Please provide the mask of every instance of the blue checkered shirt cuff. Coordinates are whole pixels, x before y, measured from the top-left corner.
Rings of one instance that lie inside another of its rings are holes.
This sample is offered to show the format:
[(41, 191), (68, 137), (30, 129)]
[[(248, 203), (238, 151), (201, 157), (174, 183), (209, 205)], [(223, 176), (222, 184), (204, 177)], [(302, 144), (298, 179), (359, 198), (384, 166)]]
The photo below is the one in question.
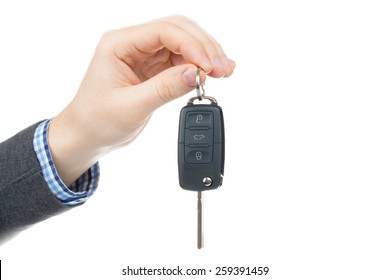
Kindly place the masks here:
[(94, 193), (97, 188), (100, 174), (99, 164), (97, 163), (78, 178), (75, 182), (68, 186), (64, 184), (58, 174), (51, 155), (49, 147), (47, 134), (49, 125), (51, 120), (46, 120), (37, 127), (35, 131), (33, 143), (36, 154), (41, 167), (43, 176), (53, 194), (65, 205), (77, 205), (83, 203)]

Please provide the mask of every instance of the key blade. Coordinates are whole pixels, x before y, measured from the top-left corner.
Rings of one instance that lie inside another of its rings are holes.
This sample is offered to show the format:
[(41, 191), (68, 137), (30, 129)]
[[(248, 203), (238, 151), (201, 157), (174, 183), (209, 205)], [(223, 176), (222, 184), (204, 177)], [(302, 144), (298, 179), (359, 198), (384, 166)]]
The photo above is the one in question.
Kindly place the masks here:
[(198, 217), (197, 222), (197, 245), (198, 249), (202, 249), (204, 244), (203, 243), (203, 218), (202, 191), (198, 191), (197, 210)]

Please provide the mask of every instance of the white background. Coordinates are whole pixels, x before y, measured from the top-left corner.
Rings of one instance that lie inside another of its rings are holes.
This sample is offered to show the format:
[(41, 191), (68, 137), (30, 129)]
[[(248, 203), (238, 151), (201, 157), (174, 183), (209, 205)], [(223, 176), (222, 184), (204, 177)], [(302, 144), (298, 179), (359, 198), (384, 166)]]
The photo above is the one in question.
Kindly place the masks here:
[[(229, 56), (237, 62), (235, 74), (229, 79), (208, 79), (205, 87), (208, 94), (214, 96), (224, 109), (226, 130), (226, 164), (224, 185), (219, 190), (205, 193), (205, 248), (199, 251), (196, 247), (196, 194), (182, 190), (178, 185), (176, 155), (179, 111), (192, 93), (156, 111), (145, 131), (132, 145), (101, 159), (101, 182), (97, 193), (83, 206), (34, 226), (0, 247), (3, 279), (151, 279), (157, 278), (120, 276), (126, 266), (202, 268), (215, 271), (216, 266), (269, 266), (271, 271), (267, 277), (252, 276), (232, 277), (238, 279), (389, 279), (390, 249), (390, 175), (390, 82), (390, 9), (385, 1), (111, 1), (1, 1), (0, 6), (0, 141), (4, 140), (33, 123), (56, 115), (74, 96), (99, 39), (104, 31), (178, 13), (194, 19), (220, 42)], [(210, 274), (202, 277), (181, 277), (177, 279), (220, 279)]]

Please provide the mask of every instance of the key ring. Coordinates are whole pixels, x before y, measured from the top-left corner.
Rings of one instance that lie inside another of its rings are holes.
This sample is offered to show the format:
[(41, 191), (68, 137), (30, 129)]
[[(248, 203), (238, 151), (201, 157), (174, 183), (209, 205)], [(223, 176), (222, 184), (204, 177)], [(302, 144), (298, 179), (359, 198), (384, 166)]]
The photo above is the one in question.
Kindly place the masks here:
[(202, 101), (205, 95), (205, 91), (203, 85), (204, 87), (203, 83), (201, 86), (200, 81), (200, 76), (201, 70), (200, 66), (197, 70), (196, 75), (196, 89), (197, 97), (199, 101)]

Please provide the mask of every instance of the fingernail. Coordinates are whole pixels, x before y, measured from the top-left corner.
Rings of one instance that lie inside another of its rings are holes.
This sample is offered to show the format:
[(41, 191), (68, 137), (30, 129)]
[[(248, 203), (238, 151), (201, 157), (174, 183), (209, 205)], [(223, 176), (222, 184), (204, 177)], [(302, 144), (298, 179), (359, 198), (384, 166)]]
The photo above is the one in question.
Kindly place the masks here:
[(189, 67), (183, 74), (183, 79), (185, 84), (189, 87), (195, 87), (196, 85), (196, 69), (193, 67)]
[(223, 56), (221, 57), (224, 67), (225, 68), (229, 69), (230, 67), (230, 63), (229, 59), (225, 56)]
[(212, 64), (209, 58), (204, 54), (203, 53), (202, 64), (203, 65), (200, 65), (202, 69), (205, 73), (209, 73), (213, 68)]
[(236, 66), (236, 64), (234, 60), (230, 59), (228, 59), (229, 63), (231, 68), (234, 69)]
[(214, 66), (220, 69), (223, 69), (224, 67), (224, 63), (222, 59), (220, 58), (222, 57), (216, 56), (214, 59)]

